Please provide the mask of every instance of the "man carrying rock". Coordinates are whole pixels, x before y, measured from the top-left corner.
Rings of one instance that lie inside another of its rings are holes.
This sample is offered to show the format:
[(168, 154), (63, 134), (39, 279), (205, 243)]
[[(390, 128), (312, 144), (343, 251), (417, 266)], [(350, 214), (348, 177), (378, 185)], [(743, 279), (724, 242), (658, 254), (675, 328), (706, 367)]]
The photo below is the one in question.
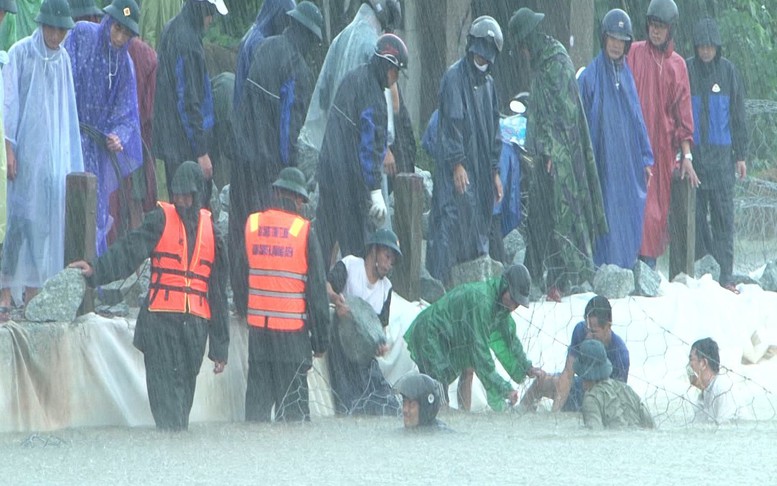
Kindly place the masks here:
[[(348, 316), (358, 321), (346, 302), (346, 298), (362, 298), (378, 316), (384, 329), (388, 326), (392, 289), (392, 285), (387, 276), (402, 255), (396, 234), (388, 229), (379, 229), (368, 238), (365, 259), (350, 255), (337, 262), (329, 274), (327, 288), (330, 300), (335, 306), (337, 318), (333, 329), (328, 357), (331, 385), (335, 394), (336, 412), (349, 414), (398, 415), (400, 407), (376, 360), (372, 358), (366, 367), (356, 365), (347, 355), (346, 344), (342, 342), (338, 334), (340, 319)], [(376, 356), (384, 354), (388, 347), (384, 344), (379, 344), (375, 352)]]

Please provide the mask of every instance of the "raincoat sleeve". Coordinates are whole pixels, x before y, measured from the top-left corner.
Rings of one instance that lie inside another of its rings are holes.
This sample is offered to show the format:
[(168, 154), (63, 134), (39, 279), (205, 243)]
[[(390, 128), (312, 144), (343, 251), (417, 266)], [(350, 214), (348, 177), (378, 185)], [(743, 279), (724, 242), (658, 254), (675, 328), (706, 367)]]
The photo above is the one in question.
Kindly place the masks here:
[(209, 138), (205, 128), (206, 116), (204, 109), (207, 95), (210, 91), (210, 85), (207, 81), (207, 73), (204, 59), (195, 51), (191, 49), (179, 55), (176, 61), (175, 69), (176, 97), (176, 105), (177, 111), (193, 153), (198, 157), (209, 153)]
[(532, 101), (532, 109), (543, 110), (543, 115), (535, 118), (542, 120), (534, 124), (535, 134), (535, 151), (544, 158), (549, 157), (553, 159), (555, 153), (564, 153), (569, 148), (559, 145), (563, 144), (563, 139), (555, 135), (559, 133), (566, 133), (574, 130), (578, 119), (577, 93), (573, 96), (569, 95), (570, 91), (574, 94), (576, 86), (570, 86), (576, 82), (563, 63), (557, 62), (551, 64), (543, 77), (544, 95), (541, 100)]
[[(498, 174), (502, 148), (502, 143), (500, 127), (499, 100), (498, 102), (497, 92), (492, 81), (491, 83), (493, 119), (493, 126), (497, 128), (494, 132), (494, 136), (491, 142), (490, 153), (490, 160), (492, 171), (492, 175)], [(502, 181), (503, 185), (506, 181)]]
[(505, 399), (512, 389), (512, 385), (497, 372), (491, 353), (489, 328), (494, 317), (492, 310), (493, 304), (489, 302), (482, 302), (482, 299), (471, 302), (474, 314), (472, 323), (474, 338), (472, 354), (472, 364), (478, 377), (486, 389), (488, 405), (495, 411), (502, 411), (505, 407)]
[[(20, 117), (19, 82), (19, 62), (10, 62), (2, 68), (4, 98), (3, 96), (3, 121), (5, 132), (5, 140), (9, 142), (13, 150), (16, 151), (16, 140)], [(11, 56), (11, 60), (13, 60), (18, 51), (12, 51)]]
[(448, 177), (453, 178), (453, 168), (458, 164), (464, 165), (466, 161), (466, 151), (464, 138), (465, 126), (465, 110), (464, 101), (460, 93), (461, 89), (449, 78), (450, 74), (443, 79), (443, 85), (440, 90), (440, 104), (438, 116), (437, 137), (438, 143), (437, 148), (439, 156), (437, 162)]
[(692, 147), (694, 128), (689, 78), (687, 68), (684, 61), (680, 63), (675, 71), (675, 83), (672, 84), (675, 90), (671, 106), (674, 130), (672, 135), (674, 148), (679, 150), (682, 142), (688, 142)]
[(208, 358), (213, 361), (219, 361), (226, 362), (228, 358), (229, 338), (229, 310), (226, 292), (228, 268), (227, 254), (224, 239), (217, 227), (213, 226), (216, 245), (215, 260), (211, 273), (208, 290), (208, 301), (211, 311), (211, 319), (208, 327), (209, 341), (209, 347)]
[(112, 133), (116, 134), (125, 145), (131, 140), (135, 140), (140, 141), (140, 116), (138, 100), (136, 73), (133, 64), (129, 58), (129, 54), (123, 53), (128, 59), (122, 68), (126, 71), (117, 79), (121, 79), (118, 89), (120, 92), (116, 98), (123, 101), (115, 103), (112, 108), (113, 112), (109, 119), (110, 126), (108, 130), (108, 134)]
[(149, 257), (161, 237), (165, 224), (165, 217), (161, 208), (156, 208), (155, 210), (147, 214), (142, 225), (109, 247), (108, 251), (93, 263), (94, 275), (86, 281), (93, 287), (103, 285), (127, 277), (138, 269), (145, 259)]
[(742, 161), (746, 160), (749, 141), (749, 135), (747, 129), (745, 106), (744, 100), (746, 95), (745, 90), (745, 86), (738, 71), (732, 64), (733, 76), (733, 84), (731, 104), (732, 149), (735, 161)]
[(296, 167), (298, 165), (297, 158), (298, 153), (297, 142), (301, 128), (304, 123), (309, 101), (312, 94), (312, 81), (303, 75), (296, 73), (282, 84), (280, 91), (280, 101), (281, 105), (280, 116), (279, 144), (281, 158), (284, 165)]
[(326, 352), (329, 347), (329, 333), (330, 325), (329, 302), (326, 287), (326, 279), (324, 262), (315, 230), (311, 227), (308, 238), (308, 276), (306, 292), (307, 309), (308, 319), (307, 323), (310, 334), (313, 351), (317, 354)]
[(509, 313), (500, 323), (498, 329), (493, 332), (490, 337), (490, 346), (497, 358), (508, 374), (515, 382), (519, 383), (524, 380), (527, 371), (531, 368), (532, 364), (526, 357), (522, 344), (517, 336), (515, 324)]
[(361, 112), (359, 124), (360, 135), (359, 152), (359, 157), (364, 183), (368, 190), (373, 191), (381, 188), (383, 160), (386, 152), (387, 144), (387, 116), (385, 100), (381, 92), (378, 103), (373, 103)]

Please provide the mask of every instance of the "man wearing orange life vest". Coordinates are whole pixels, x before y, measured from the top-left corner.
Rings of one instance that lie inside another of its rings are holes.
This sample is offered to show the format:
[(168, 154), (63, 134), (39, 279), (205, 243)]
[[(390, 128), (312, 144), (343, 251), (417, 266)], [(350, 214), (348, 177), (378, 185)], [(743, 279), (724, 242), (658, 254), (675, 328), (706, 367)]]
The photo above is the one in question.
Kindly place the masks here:
[(330, 322), (324, 263), (318, 241), (309, 221), (300, 215), (303, 204), (308, 201), (305, 177), (298, 168), (283, 168), (273, 186), (275, 199), (269, 210), (254, 213), (249, 216), (245, 228), (245, 239), (248, 268), (248, 294), (246, 316), (249, 327), (249, 366), (245, 408), (247, 421), (269, 422), (275, 406), (275, 421), (309, 421), (309, 408), (307, 374), (312, 365), (312, 356), (322, 356), (328, 347)]
[(151, 257), (151, 281), (148, 294), (138, 316), (133, 343), (144, 355), (149, 402), (157, 429), (187, 430), (197, 376), (202, 364), (206, 341), (210, 343), (208, 356), (214, 363), (214, 373), (221, 373), (226, 365), (229, 345), (228, 320), (228, 306), (225, 289), (228, 268), (223, 240), (213, 225), (210, 211), (203, 209), (204, 177), (198, 163), (185, 162), (177, 170), (171, 184), (174, 204), (162, 203), (145, 217), (142, 226), (116, 242), (93, 264), (83, 261), (73, 262), (70, 267), (79, 268), (91, 286), (101, 285), (127, 277), (141, 265), (147, 257)]

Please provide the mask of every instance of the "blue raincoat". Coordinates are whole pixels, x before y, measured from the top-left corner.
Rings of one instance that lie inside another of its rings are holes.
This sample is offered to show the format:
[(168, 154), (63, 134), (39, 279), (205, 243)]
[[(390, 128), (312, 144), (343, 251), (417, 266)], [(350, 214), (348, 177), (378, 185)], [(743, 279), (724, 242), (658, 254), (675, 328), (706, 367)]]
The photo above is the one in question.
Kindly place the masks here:
[(647, 191), (644, 168), (653, 165), (653, 155), (632, 73), (628, 65), (624, 62), (614, 63), (608, 59), (605, 53), (601, 52), (582, 73), (578, 80), (582, 102), (586, 114), (600, 182), (609, 232), (598, 236), (595, 243), (593, 257), (595, 265), (614, 264), (624, 268), (632, 268), (636, 262), (642, 238), (643, 218)]
[[(119, 188), (121, 180), (142, 166), (143, 158), (136, 80), (133, 64), (128, 52), (129, 42), (117, 49), (111, 44), (110, 31), (115, 20), (106, 14), (100, 24), (79, 21), (63, 43), (71, 58), (79, 121), (81, 125), (81, 141), (85, 170), (96, 175), (98, 180), (96, 241), (98, 256), (107, 250), (107, 235), (113, 223), (109, 210), (110, 195)], [(105, 147), (105, 137), (110, 134), (117, 134), (124, 150), (114, 153)]]

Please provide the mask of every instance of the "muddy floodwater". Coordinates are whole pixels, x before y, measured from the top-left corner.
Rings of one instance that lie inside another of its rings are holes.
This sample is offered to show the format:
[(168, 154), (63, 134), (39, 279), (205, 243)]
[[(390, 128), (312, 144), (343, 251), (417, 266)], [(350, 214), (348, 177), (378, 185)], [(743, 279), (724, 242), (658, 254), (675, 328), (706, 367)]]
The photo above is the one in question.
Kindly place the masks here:
[(300, 425), (265, 425), (238, 423), (193, 424), (188, 432), (175, 434), (157, 432), (151, 428), (81, 428), (38, 434), (0, 434), (0, 474), (3, 484), (470, 484), (588, 484), (592, 485), (699, 484), (741, 485), (777, 484), (777, 422), (744, 422), (721, 427), (665, 425), (655, 431), (588, 431), (582, 428), (578, 415), (542, 413), (530, 415), (486, 413), (476, 414), (448, 411), (440, 416), (454, 432), (406, 433), (400, 426), (400, 418), (326, 418)]

